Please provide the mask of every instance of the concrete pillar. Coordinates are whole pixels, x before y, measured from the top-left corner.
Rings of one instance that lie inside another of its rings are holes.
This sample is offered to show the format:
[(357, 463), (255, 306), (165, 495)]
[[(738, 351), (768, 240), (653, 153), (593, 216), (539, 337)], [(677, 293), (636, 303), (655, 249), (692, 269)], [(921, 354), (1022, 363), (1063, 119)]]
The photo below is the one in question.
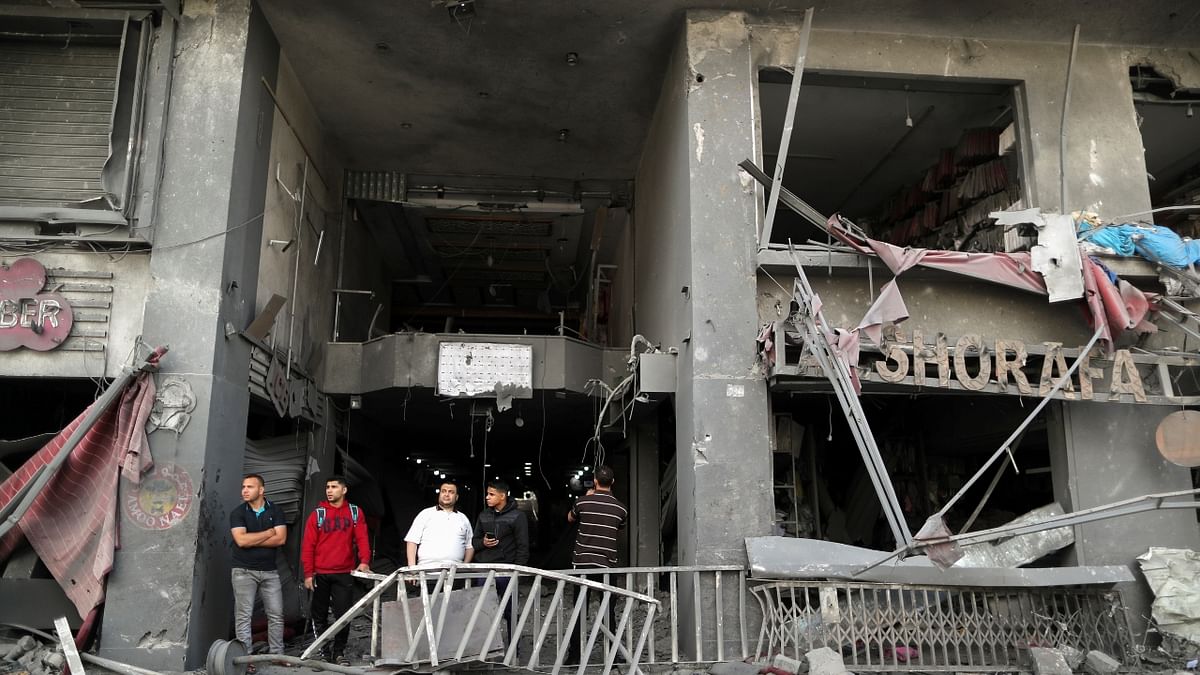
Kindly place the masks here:
[[(1191, 489), (1190, 470), (1166, 462), (1156, 450), (1154, 436), (1157, 425), (1173, 408), (1097, 402), (1064, 402), (1050, 407), (1048, 429), (1055, 495), (1067, 511), (1076, 511), (1142, 495)], [(1073, 563), (1083, 565), (1128, 565), (1140, 580), (1121, 588), (1130, 621), (1137, 635), (1144, 630), (1153, 596), (1141, 577), (1134, 559), (1152, 546), (1200, 548), (1200, 530), (1193, 510), (1151, 512), (1075, 526), (1076, 543), (1070, 553)]]
[(157, 477), (138, 488), (122, 483), (121, 545), (109, 583), (100, 653), (107, 657), (161, 671), (179, 671), (201, 667), (212, 640), (231, 637), (232, 601), (229, 578), (229, 509), (239, 503), (248, 401), (249, 345), (225, 329), (242, 330), (253, 317), (273, 108), (261, 79), (274, 83), (279, 49), (265, 19), (250, 0), (186, 0), (175, 44), (173, 79), (151, 263), (152, 285), (145, 302), (143, 340), (149, 345), (170, 345), (159, 380), (176, 375), (193, 390), (196, 403), (189, 425), (180, 435), (161, 430), (150, 436)]
[[(677, 445), (680, 563), (684, 565), (746, 564), (744, 538), (770, 533), (772, 506), (769, 435), (769, 403), (766, 383), (756, 364), (755, 341), (758, 325), (756, 295), (758, 203), (752, 182), (736, 166), (742, 159), (757, 157), (754, 116), (756, 71), (752, 63), (750, 33), (743, 13), (689, 12), (685, 30), (685, 61), (668, 78), (683, 78), (686, 89), (686, 159), (690, 180), (689, 209), (690, 283), (685, 297), (690, 306), (688, 334), (681, 349), (677, 399)], [(727, 654), (739, 653), (735, 602), (725, 599), (724, 644)], [(715, 598), (711, 578), (701, 586), (703, 615), (713, 617)], [(717, 635), (710, 617), (703, 630), (704, 656), (714, 654)], [(680, 592), (684, 616), (694, 608), (690, 586)], [(696, 644), (687, 644), (687, 651), (696, 656)]]

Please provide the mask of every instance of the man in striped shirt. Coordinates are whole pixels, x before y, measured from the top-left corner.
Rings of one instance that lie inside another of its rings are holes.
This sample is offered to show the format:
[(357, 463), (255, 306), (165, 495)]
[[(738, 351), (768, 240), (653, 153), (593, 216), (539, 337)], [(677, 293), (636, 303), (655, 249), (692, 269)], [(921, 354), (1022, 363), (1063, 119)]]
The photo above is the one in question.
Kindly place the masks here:
[[(577, 500), (566, 516), (569, 522), (578, 524), (572, 563), (575, 569), (617, 568), (617, 536), (625, 527), (628, 517), (628, 509), (611, 494), (615, 475), (609, 466), (598, 466), (594, 474), (594, 488)], [(579, 663), (581, 642), (585, 639), (577, 622), (571, 637), (565, 663)], [(608, 615), (609, 630), (616, 630), (616, 608), (610, 605)], [(623, 663), (623, 655), (617, 658)]]
[(598, 466), (594, 475), (594, 489), (576, 501), (567, 517), (569, 522), (578, 523), (578, 530), (575, 543), (572, 562), (575, 569), (617, 567), (617, 535), (625, 527), (628, 516), (628, 509), (611, 494), (615, 475), (609, 466)]

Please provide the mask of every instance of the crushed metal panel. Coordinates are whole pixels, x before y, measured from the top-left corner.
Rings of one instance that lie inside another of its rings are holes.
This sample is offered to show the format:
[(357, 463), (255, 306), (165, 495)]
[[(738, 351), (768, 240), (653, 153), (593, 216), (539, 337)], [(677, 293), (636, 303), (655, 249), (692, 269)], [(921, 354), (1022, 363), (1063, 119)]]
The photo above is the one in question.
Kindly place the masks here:
[(913, 556), (897, 563), (889, 562), (864, 572), (864, 567), (878, 562), (882, 552), (875, 550), (819, 540), (783, 537), (749, 537), (745, 542), (752, 577), (759, 579), (851, 579), (868, 582), (939, 585), (943, 586), (1034, 587), (1089, 585), (1108, 585), (1134, 581), (1133, 573), (1126, 566), (1105, 566), (1030, 568), (961, 568), (956, 566), (942, 571), (924, 556)]
[[(1074, 531), (1069, 525), (1044, 531), (1022, 535), (995, 542), (986, 542), (962, 547), (962, 557), (953, 565), (957, 567), (1017, 567), (1026, 565), (1075, 542)], [(1065, 513), (1061, 505), (1056, 502), (1033, 510), (1013, 520), (1009, 524), (1036, 523), (1055, 516), (1060, 516)]]
[(532, 380), (533, 349), (531, 345), (473, 342), (440, 342), (439, 346), (437, 382), (437, 394), (443, 396), (518, 398), (532, 398), (533, 391)]
[(1000, 226), (1013, 227), (1023, 224), (1033, 224), (1038, 230), (1038, 244), (1031, 248), (1031, 266), (1044, 278), (1051, 303), (1082, 298), (1084, 293), (1083, 276), (1083, 264), (1076, 237), (1074, 220), (1071, 216), (1062, 214), (1041, 214), (1038, 207), (1014, 212), (996, 212), (989, 214)]
[(1155, 596), (1151, 607), (1152, 617), (1158, 629), (1165, 633), (1181, 637), (1200, 644), (1200, 586), (1195, 581), (1200, 578), (1200, 554), (1192, 550), (1151, 547), (1147, 553), (1137, 558), (1147, 582)]
[[(429, 615), (439, 622), (437, 657), (439, 662), (452, 660), (458, 648), (463, 633), (470, 622), (473, 609), (479, 604), (480, 610), (466, 643), (464, 654), (474, 656), (482, 652), (488, 632), (499, 611), (499, 602), (495, 592), (490, 586), (480, 604), (480, 597), (485, 587), (470, 587), (450, 592), (443, 623), (441, 618), (446, 595), (443, 591), (429, 597)], [(406, 629), (406, 624), (415, 627), (414, 633), (418, 644), (413, 662), (430, 662), (430, 648), (427, 634), (423, 627), (423, 608), (420, 597), (382, 603), (381, 631), (382, 645), (381, 658), (376, 665), (398, 665), (408, 663), (407, 658), (411, 645)], [(501, 622), (487, 650), (490, 654), (504, 649), (507, 643), (505, 624)], [(404, 618), (406, 608), (409, 615), (407, 623)]]
[(668, 353), (645, 353), (638, 357), (639, 378), (638, 383), (639, 391), (649, 393), (676, 393), (676, 355)]

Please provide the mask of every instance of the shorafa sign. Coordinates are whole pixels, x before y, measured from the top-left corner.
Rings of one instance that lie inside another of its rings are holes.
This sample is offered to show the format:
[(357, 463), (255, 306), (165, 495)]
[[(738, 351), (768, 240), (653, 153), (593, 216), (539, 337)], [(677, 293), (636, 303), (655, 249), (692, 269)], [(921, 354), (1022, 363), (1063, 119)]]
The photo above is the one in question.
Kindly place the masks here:
[[(1024, 370), (1028, 355), (1027, 347), (1022, 341), (998, 339), (988, 345), (979, 335), (965, 335), (958, 339), (951, 356), (945, 337), (940, 336), (933, 344), (926, 343), (920, 332), (913, 331), (911, 344), (900, 341), (886, 342), (881, 350), (883, 357), (874, 363), (873, 377), (888, 383), (950, 387), (951, 375), (964, 390), (981, 391), (990, 383), (1003, 391), (1014, 385), (1021, 395), (1034, 394), (1033, 386)], [(1092, 365), (1095, 353), (1083, 353), (1078, 356), (1080, 363), (1074, 375), (1062, 388), (1062, 397), (1069, 400), (1094, 400), (1095, 380), (1107, 384), (1108, 398), (1115, 400), (1123, 394), (1132, 395), (1137, 402), (1145, 402), (1147, 398), (1142, 380), (1130, 350), (1117, 350), (1112, 355), (1110, 372)], [(1061, 343), (1046, 342), (1037, 388), (1038, 396), (1046, 396), (1069, 369)], [(936, 366), (936, 379), (928, 377), (927, 366)], [(968, 357), (973, 361), (968, 370)]]
[(30, 258), (21, 258), (9, 265), (0, 264), (0, 351), (11, 351), (22, 347), (38, 351), (50, 351), (61, 345), (69, 335), (73, 322), (73, 313), (69, 302), (57, 293), (43, 292), (47, 277), (46, 270), (40, 262)]

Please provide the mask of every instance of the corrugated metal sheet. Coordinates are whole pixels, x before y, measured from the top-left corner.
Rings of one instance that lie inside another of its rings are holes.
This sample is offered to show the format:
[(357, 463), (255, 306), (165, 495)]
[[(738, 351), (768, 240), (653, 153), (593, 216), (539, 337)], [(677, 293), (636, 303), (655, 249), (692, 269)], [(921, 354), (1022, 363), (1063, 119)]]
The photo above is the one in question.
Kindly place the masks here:
[(109, 137), (119, 58), (119, 45), (75, 45), (34, 41), (0, 41), (0, 204), (66, 206), (104, 195), (101, 174), (109, 153)]
[(345, 197), (349, 199), (357, 199), (398, 203), (405, 201), (406, 185), (405, 173), (391, 171), (357, 171), (347, 170), (345, 174)]

